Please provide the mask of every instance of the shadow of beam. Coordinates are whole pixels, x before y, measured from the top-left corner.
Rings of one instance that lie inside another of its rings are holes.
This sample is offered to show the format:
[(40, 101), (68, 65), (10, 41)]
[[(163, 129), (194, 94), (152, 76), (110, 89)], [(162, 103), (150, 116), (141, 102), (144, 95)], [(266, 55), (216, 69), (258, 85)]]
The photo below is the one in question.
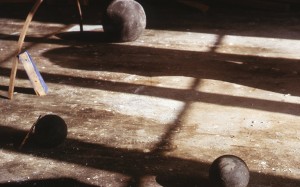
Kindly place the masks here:
[[(159, 151), (154, 151), (149, 154), (134, 150), (130, 150), (117, 148), (112, 148), (106, 145), (82, 142), (74, 139), (68, 139), (64, 145), (57, 150), (64, 154), (57, 155), (46, 150), (30, 150), (19, 152), (4, 143), (5, 148), (21, 154), (33, 154), (62, 161), (84, 165), (99, 169), (121, 173), (125, 173), (131, 176), (133, 182), (128, 184), (127, 186), (138, 184), (143, 175), (153, 175), (157, 176), (157, 182), (163, 183), (167, 181), (163, 186), (209, 186), (206, 175), (209, 164), (186, 159), (162, 156)], [(54, 75), (50, 73), (45, 73), (46, 82), (57, 83), (62, 82), (69, 85), (133, 94), (141, 86), (146, 87), (138, 94), (143, 95), (171, 99), (185, 102), (186, 106), (182, 113), (166, 133), (161, 143), (157, 145), (158, 150), (167, 143), (175, 128), (179, 126), (178, 122), (189, 107), (189, 102), (198, 102), (211, 103), (226, 106), (231, 106), (283, 113), (294, 115), (300, 115), (297, 111), (298, 104), (250, 98), (203, 92), (192, 89), (184, 90), (143, 85), (99, 80), (91, 78), (81, 78), (72, 76), (60, 75)], [(163, 76), (168, 75), (172, 75), (187, 76), (195, 78), (197, 83), (200, 79), (207, 78), (244, 84), (253, 86), (249, 81), (245, 81), (243, 76), (238, 78), (243, 80), (240, 82), (233, 79), (236, 77), (225, 78), (228, 74), (222, 74), (223, 76), (210, 75), (208, 76), (199, 75), (199, 71), (193, 72), (194, 65), (200, 65), (194, 61), (194, 63), (189, 63), (185, 72), (181, 70), (182, 65), (170, 71), (153, 71), (149, 74), (144, 72), (139, 72), (133, 69), (127, 67), (119, 69), (111, 66), (101, 66), (102, 70), (115, 70), (118, 72), (129, 72), (132, 74), (138, 74), (150, 76), (157, 75)], [(235, 70), (244, 70), (250, 66), (233, 66), (227, 62), (239, 55), (228, 55), (218, 54), (211, 51), (206, 54), (218, 55), (218, 59), (213, 60), (222, 62), (220, 71), (227, 70), (226, 65)], [(293, 184), (299, 184), (299, 180), (289, 179), (256, 173), (252, 171), (252, 175), (259, 181), (270, 183), (270, 181), (277, 181), (282, 184), (282, 182)], [(192, 59), (188, 55), (203, 57), (203, 53), (196, 54), (189, 52), (181, 52), (173, 50), (161, 50), (158, 54), (170, 53), (180, 55), (184, 55), (188, 60)], [(68, 54), (69, 50), (74, 53), (74, 47), (70, 47), (62, 50), (46, 52), (44, 55), (51, 58), (51, 55), (63, 54)], [(117, 50), (124, 50), (126, 48), (140, 52), (147, 49), (142, 55), (147, 56), (150, 48), (136, 49), (140, 47), (118, 47)], [(65, 41), (46, 39), (37, 39), (33, 37), (28, 41), (37, 42), (64, 43)], [(13, 37), (0, 35), (0, 39), (10, 40), (14, 39)], [(265, 85), (254, 85), (260, 88), (269, 90), (272, 88)], [(274, 71), (266, 76), (276, 77), (281, 76)], [(270, 59), (247, 56), (247, 58), (257, 58), (268, 62)], [(65, 66), (64, 59), (61, 61), (55, 61), (60, 65)], [(159, 69), (171, 64), (164, 64), (155, 68)], [(270, 64), (263, 62), (263, 67), (267, 66), (267, 71)], [(73, 147), (79, 147), (80, 153), (71, 148)], [(220, 67), (219, 64), (215, 64), (209, 68)], [(67, 67), (74, 68), (74, 64), (67, 64)], [(0, 140), (7, 143), (12, 140), (0, 139)], [(84, 65), (92, 70), (91, 64)], [(256, 70), (252, 72), (248, 69), (247, 73), (257, 73)], [(167, 174), (171, 167), (173, 174)], [(199, 66), (204, 67), (209, 64), (205, 63)], [(276, 59), (277, 62), (281, 60), (287, 61), (287, 59)], [(143, 67), (144, 71), (148, 71), (148, 68)], [(153, 50), (149, 53), (158, 53)], [(262, 67), (263, 73), (267, 72)], [(204, 58), (212, 58), (210, 55)], [(6, 89), (3, 85), (0, 89)], [(174, 184), (170, 184), (170, 180), (174, 182)], [(222, 37), (224, 34), (217, 33)], [(82, 63), (78, 61), (75, 65)], [(144, 64), (133, 64), (139, 66)], [(0, 69), (7, 71), (4, 67)], [(171, 66), (179, 65), (175, 63)], [(294, 93), (299, 94), (298, 90)], [(222, 40), (219, 36), (219, 42)], [(90, 48), (85, 51), (91, 51)], [(147, 65), (156, 65), (152, 63)], [(24, 77), (23, 71), (21, 76)], [(290, 60), (288, 62), (296, 62)], [(71, 159), (67, 157), (71, 155)], [(80, 65), (79, 69), (83, 68)]]
[[(64, 75), (60, 75), (47, 73), (42, 73), (44, 78), (47, 83), (52, 83), (69, 85), (77, 87), (86, 88), (90, 88), (108, 91), (118, 92), (122, 93), (135, 94), (134, 91), (143, 86), (145, 88), (137, 94), (141, 95), (162, 98), (170, 99), (179, 101), (190, 102), (198, 102), (214, 104), (224, 106), (232, 106), (236, 107), (254, 109), (264, 111), (268, 111), (272, 112), (288, 114), (298, 116), (300, 115), (299, 104), (276, 101), (267, 100), (254, 98), (248, 98), (244, 97), (213, 93), (202, 92), (193, 90), (185, 90), (173, 88), (168, 88), (152, 86), (146, 86), (142, 84), (134, 84), (126, 83), (95, 79), (87, 78), (76, 77)], [(28, 77), (23, 70), (19, 70), (18, 78), (22, 78), (26, 79)], [(34, 93), (30, 92), (30, 88), (24, 89), (18, 88), (19, 91), (26, 90), (27, 93)], [(0, 90), (6, 90), (9, 88), (6, 86), (0, 86)], [(5, 68), (0, 68), (1, 71), (9, 71), (9, 69)], [(21, 77), (20, 73), (24, 74)], [(51, 93), (51, 87), (50, 90)]]
[(0, 181), (0, 187), (30, 187), (34, 186), (43, 187), (52, 187), (56, 186), (71, 187), (98, 187), (95, 185), (87, 184), (82, 182), (75, 179), (69, 178), (48, 178), (50, 179), (31, 180), (22, 181), (18, 182), (14, 182), (2, 183)]
[(110, 44), (91, 44), (88, 46), (72, 46), (53, 49), (45, 52), (43, 56), (49, 59), (50, 62), (65, 68), (81, 70), (118, 72), (151, 77), (160, 76), (180, 76), (204, 79), (220, 80), (270, 91), (295, 95), (300, 95), (300, 89), (294, 86), (288, 88), (294, 81), (299, 79), (300, 67), (298, 59), (277, 58), (256, 56), (252, 55), (225, 54), (213, 52), (202, 52), (155, 48), (139, 46), (133, 46)]
[[(45, 158), (53, 159), (64, 162), (78, 164), (84, 166), (106, 171), (116, 172), (130, 176), (139, 176), (139, 177), (152, 175), (156, 177), (157, 182), (166, 187), (183, 185), (189, 187), (195, 186), (204, 187), (209, 187), (210, 185), (208, 179), (208, 171), (210, 164), (197, 161), (162, 155), (161, 154), (145, 153), (138, 150), (132, 150), (120, 148), (115, 148), (99, 144), (85, 142), (74, 139), (68, 139), (61, 145), (53, 149), (41, 149), (30, 146), (24, 147), (27, 148), (21, 151), (16, 148), (21, 140), (23, 134), (25, 136), (26, 132), (1, 125), (0, 128), (0, 145), (3, 149), (12, 151), (18, 154), (27, 154)], [(268, 174), (259, 173), (255, 172), (251, 172), (251, 177), (250, 186), (255, 186), (255, 184), (264, 185), (272, 184), (273, 187), (285, 186), (288, 184), (295, 186), (300, 185), (300, 180), (285, 178)], [(1, 168), (10, 168), (9, 163), (7, 163)]]

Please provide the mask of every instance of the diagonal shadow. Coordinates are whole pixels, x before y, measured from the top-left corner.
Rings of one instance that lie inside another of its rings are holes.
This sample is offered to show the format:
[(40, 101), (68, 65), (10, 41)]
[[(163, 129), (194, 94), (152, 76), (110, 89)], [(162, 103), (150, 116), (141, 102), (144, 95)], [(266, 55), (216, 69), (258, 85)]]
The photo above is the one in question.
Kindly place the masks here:
[[(43, 73), (43, 78), (44, 76), (46, 82), (51, 83), (55, 83), (59, 84), (63, 82), (63, 84), (70, 85), (78, 87), (91, 88), (109, 91), (119, 92), (133, 94), (135, 90), (143, 86), (145, 87), (142, 92), (139, 92), (139, 95), (144, 95), (162, 98), (166, 98), (180, 101), (191, 102), (197, 102), (210, 103), (225, 106), (234, 106), (244, 108), (248, 108), (279, 113), (284, 113), (298, 116), (300, 113), (299, 109), (299, 104), (276, 101), (267, 100), (254, 98), (249, 98), (237, 96), (232, 96), (223, 94), (209, 93), (196, 91), (176, 89), (172, 88), (165, 88), (152, 86), (148, 86), (136, 84), (125, 83), (103, 80), (87, 78), (75, 77), (65, 75), (51, 74), (47, 73)], [(19, 73), (23, 72), (23, 76), (19, 76), (19, 78), (27, 79), (25, 72), (19, 69)], [(4, 68), (0, 68), (1, 71), (9, 71), (9, 69)], [(1, 86), (0, 89), (7, 90), (7, 86)], [(29, 87), (26, 92), (30, 91)]]
[[(27, 146), (27, 149), (21, 151), (16, 148), (21, 140), (22, 136), (24, 137), (26, 133), (25, 131), (19, 130), (1, 125), (0, 128), (0, 145), (3, 149), (12, 151), (21, 154), (32, 154), (39, 157), (47, 158), (70, 163), (78, 164), (83, 166), (95, 168), (101, 170), (115, 172), (125, 174), (129, 176), (143, 176), (152, 175), (157, 177), (157, 182), (166, 187), (185, 186), (190, 187), (194, 186), (205, 187), (209, 187), (210, 185), (207, 178), (207, 174), (210, 164), (196, 161), (158, 154), (146, 153), (136, 150), (130, 150), (126, 149), (109, 147), (110, 146), (85, 142), (74, 139), (68, 139), (61, 145), (53, 149), (41, 149), (34, 147)], [(300, 180), (279, 177), (255, 172), (251, 172), (251, 178), (250, 185), (261, 184), (259, 185), (270, 184), (270, 181), (278, 187), (284, 185), (290, 184), (296, 186), (300, 184)], [(8, 162), (7, 164), (2, 167), (6, 168), (10, 166)], [(61, 184), (60, 181), (53, 181), (57, 184)], [(169, 172), (171, 168), (172, 173)], [(71, 182), (74, 182), (72, 178)]]
[[(56, 148), (55, 151), (52, 149), (40, 149), (29, 143), (22, 151), (18, 150), (17, 148), (22, 140), (25, 136), (27, 132), (8, 127), (0, 126), (0, 145), (2, 148), (22, 154), (33, 154), (36, 156), (58, 160), (70, 163), (74, 163), (102, 170), (115, 172), (125, 174), (131, 176), (141, 176), (150, 175), (159, 176), (160, 180), (165, 180), (165, 176), (170, 176), (168, 173), (172, 168), (172, 176), (183, 176), (185, 180), (177, 181), (180, 183), (189, 183), (193, 186), (208, 186), (208, 180), (207, 182), (206, 172), (209, 166), (203, 163), (199, 163), (195, 161), (182, 159), (174, 157), (166, 157), (159, 154), (154, 154), (144, 153), (140, 151), (117, 148), (112, 148), (105, 145), (84, 142), (73, 139), (67, 139), (64, 144)], [(2, 167), (9, 168), (9, 164)], [(134, 185), (137, 185), (136, 180)]]
[(31, 187), (33, 186), (46, 187), (62, 186), (67, 187), (98, 187), (95, 185), (87, 184), (82, 182), (75, 179), (69, 178), (52, 178), (48, 179), (32, 180), (25, 181), (15, 182), (4, 183), (0, 183), (0, 187)]
[[(278, 77), (288, 75), (286, 78), (297, 78), (297, 76), (290, 73), (284, 74), (281, 72), (273, 71), (271, 65), (268, 61), (274, 61), (279, 62), (279, 67), (284, 67), (280, 61), (289, 61), (285, 59), (263, 58), (253, 57), (254, 63), (249, 55), (250, 61), (244, 62), (246, 58), (244, 56), (234, 55), (225, 55), (217, 54), (217, 58), (215, 58), (216, 54), (212, 55), (209, 53), (201, 53), (197, 54), (190, 52), (185, 52), (174, 50), (160, 50), (160, 52), (151, 50), (150, 55), (153, 61), (153, 56), (157, 55), (170, 54), (170, 53), (175, 56), (171, 60), (182, 56), (185, 58), (179, 58), (182, 62), (177, 61), (170, 63), (163, 63), (156, 61), (152, 62), (150, 58), (138, 63), (130, 61), (125, 64), (105, 60), (105, 58), (100, 59), (109, 63), (103, 64), (97, 60), (95, 64), (95, 58), (88, 58), (84, 59), (89, 62), (82, 65), (82, 61), (72, 61), (69, 67), (65, 66), (66, 58), (58, 62), (50, 58), (52, 54), (56, 59), (58, 54), (68, 54), (73, 53), (77, 54), (77, 50), (84, 51), (82, 48), (71, 47), (64, 51), (60, 52), (55, 50), (45, 53), (45, 56), (49, 58), (59, 65), (73, 69), (81, 69), (88, 66), (88, 70), (92, 70), (94, 65), (101, 71), (123, 72), (147, 76), (187, 76), (196, 78), (195, 84), (199, 82), (200, 79), (204, 79), (206, 78), (231, 82), (273, 91), (282, 92), (281, 90), (274, 89), (273, 85), (268, 85), (267, 82), (271, 80), (277, 80)], [(103, 167), (104, 162), (96, 159), (97, 164), (92, 162), (93, 167), (120, 172), (124, 172), (124, 167), (126, 173), (129, 173), (135, 181), (131, 184), (138, 184), (139, 180), (143, 175), (150, 174), (157, 174), (160, 176), (166, 173), (166, 168), (161, 170), (146, 170), (142, 166), (153, 167), (158, 163), (162, 166), (170, 161), (175, 160), (170, 166), (176, 163), (185, 163), (186, 160), (183, 161), (179, 159), (161, 157), (161, 155), (156, 152), (152, 152), (150, 156), (145, 157), (144, 153), (132, 151), (116, 149), (117, 151), (126, 155), (124, 160), (123, 157), (120, 162), (119, 155), (115, 156), (114, 149), (108, 147), (104, 145), (99, 145), (80, 142), (73, 140), (69, 140), (71, 144), (84, 148), (88, 147), (90, 152), (97, 148), (97, 151), (92, 152), (98, 155), (98, 149), (104, 150), (100, 154), (108, 153), (107, 157), (113, 157), (108, 160), (104, 159), (105, 163), (114, 160), (111, 167)], [(278, 106), (277, 104), (281, 104), (286, 107), (286, 103), (255, 99), (250, 99), (241, 97), (232, 97), (232, 99), (226, 95), (218, 94), (210, 94), (194, 91), (196, 90), (186, 90), (183, 93), (181, 90), (164, 88), (158, 88), (154, 86), (148, 86), (146, 90), (144, 90), (142, 94), (160, 97), (172, 98), (183, 100), (187, 103), (186, 107), (178, 117), (177, 121), (179, 121), (188, 108), (188, 102), (199, 101), (203, 102), (203, 95), (205, 100), (212, 103), (213, 102), (232, 106), (236, 106), (235, 100), (238, 98), (242, 101), (242, 107), (246, 107), (252, 101), (258, 101), (259, 105), (254, 107), (265, 110), (269, 107), (262, 106), (261, 101), (266, 102), (263, 104), (270, 104), (270, 102)], [(127, 59), (131, 59), (130, 54), (142, 52), (136, 47), (121, 47), (119, 46), (113, 50), (117, 53), (121, 51), (121, 54)], [(132, 93), (130, 89), (137, 89), (139, 85), (134, 85), (126, 83), (117, 83), (118, 87), (113, 91), (125, 92)], [(163, 147), (167, 144), (172, 133), (180, 124), (170, 125), (170, 129), (166, 133), (164, 137), (164, 141), (157, 145), (158, 148)], [(263, 80), (268, 79), (264, 84), (254, 84), (247, 80), (251, 75), (258, 75)], [(85, 79), (74, 77), (69, 83), (73, 85), (72, 81), (77, 80), (87, 81), (91, 83), (86, 86), (94, 86), (95, 81), (100, 82), (98, 79)], [(142, 158), (142, 164), (138, 162), (135, 168), (127, 169), (132, 166), (126, 165), (123, 161), (131, 163), (133, 159), (138, 160)], [(101, 89), (105, 90), (112, 86), (112, 82), (106, 81), (102, 81), (107, 87)], [(246, 73), (246, 76), (241, 75), (235, 76), (229, 74), (238, 71), (242, 73)], [(179, 166), (179, 170), (193, 164), (198, 165), (200, 164), (196, 162), (188, 162), (181, 169)], [(179, 176), (185, 179), (185, 174), (179, 172), (175, 173), (175, 179)], [(203, 58), (207, 61), (200, 63), (194, 59), (198, 58)], [(243, 61), (242, 66), (232, 63), (232, 61)], [(161, 158), (163, 162), (159, 162), (159, 160), (152, 160), (152, 156)], [(59, 76), (56, 80), (60, 79), (65, 81), (66, 76)], [(161, 71), (161, 69), (171, 67), (172, 67), (170, 71)], [(257, 68), (256, 60), (259, 61), (263, 60), (263, 64), (259, 63), (259, 67)], [(183, 67), (183, 64), (187, 65), (187, 71), (182, 71)], [(172, 92), (172, 94), (161, 94), (160, 91), (167, 91), (165, 93)], [(78, 163), (78, 160), (69, 160), (67, 162)], [(164, 59), (170, 59), (171, 55), (165, 55)], [(65, 157), (58, 157), (57, 160), (65, 160)], [(149, 68), (152, 65), (159, 65), (153, 69)], [(292, 93), (294, 94), (299, 95), (298, 89)], [(56, 79), (50, 74), (45, 74), (51, 78)], [(292, 105), (288, 104), (288, 106), (298, 107), (297, 104)], [(145, 52), (141, 54), (146, 56), (150, 53)], [(54, 157), (50, 154), (45, 154), (50, 158)], [(149, 48), (146, 48), (142, 50), (149, 52)], [(87, 52), (94, 51), (89, 48), (86, 51)], [(258, 178), (262, 175), (254, 173)], [(195, 69), (195, 67), (205, 69), (203, 70)], [(211, 98), (219, 98), (215, 100), (208, 100)], [(188, 175), (187, 179), (191, 179), (192, 176)], [(150, 73), (144, 71), (147, 70), (151, 69)], [(293, 180), (288, 180), (285, 182), (293, 182)], [(183, 99), (178, 97), (178, 95), (183, 96)], [(293, 115), (299, 115), (296, 111)], [(268, 177), (274, 179), (273, 175)], [(187, 97), (191, 92), (192, 96)], [(125, 56), (129, 54), (129, 58), (125, 57)], [(285, 111), (280, 108), (280, 112)], [(115, 162), (119, 165), (113, 165)], [(162, 177), (162, 180), (168, 177)], [(296, 179), (295, 184), (299, 182)], [(108, 46), (112, 49), (108, 44), (104, 47)], [(243, 102), (247, 102), (246, 106)], [(84, 157), (88, 155), (80, 155)], [(297, 64), (292, 62), (292, 65)], [(200, 168), (192, 168), (195, 169), (202, 169)], [(299, 70), (298, 65), (296, 69)], [(79, 84), (76, 86), (83, 86)], [(223, 99), (227, 101), (222, 102)], [(183, 61), (188, 63), (182, 63)], [(81, 147), (83, 143), (85, 145)]]
[(292, 82), (300, 78), (299, 75), (300, 69), (299, 60), (281, 58), (263, 57), (247, 55), (224, 54), (216, 53), (175, 50), (171, 49), (157, 49), (148, 47), (134, 46), (127, 46), (112, 44), (105, 44), (101, 45), (93, 45), (81, 47), (76, 46), (58, 48), (45, 52), (43, 55), (55, 64), (65, 68), (74, 69), (100, 71), (119, 72), (150, 77), (161, 76), (182, 76), (205, 79), (219, 80), (274, 92), (299, 96), (300, 90), (292, 86)]

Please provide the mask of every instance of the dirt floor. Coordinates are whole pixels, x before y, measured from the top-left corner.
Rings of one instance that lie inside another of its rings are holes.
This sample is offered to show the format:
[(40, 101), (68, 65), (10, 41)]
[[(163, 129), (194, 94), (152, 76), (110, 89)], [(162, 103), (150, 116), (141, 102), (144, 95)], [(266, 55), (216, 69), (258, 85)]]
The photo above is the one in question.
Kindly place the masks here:
[[(76, 7), (63, 5), (58, 6), (42, 5), (29, 29), (24, 48), (29, 52), (36, 63), (49, 89), (49, 93), (42, 97), (36, 96), (22, 65), (19, 64), (13, 101), (7, 98), (10, 72), (20, 31), (31, 6), (7, 4), (0, 6), (0, 147), (0, 186), (102, 186), (106, 187), (155, 186), (171, 187), (182, 186), (194, 186), (209, 187), (208, 172), (211, 163), (218, 157), (225, 154), (232, 154), (240, 157), (246, 162), (250, 170), (250, 187), (300, 187), (300, 35), (300, 11), (277, 11), (213, 6), (205, 13), (172, 1), (168, 4), (157, 1), (145, 0), (140, 2), (144, 6), (147, 16), (147, 28), (141, 37), (134, 42), (118, 43), (104, 41), (101, 23), (101, 8), (93, 7), (84, 7), (85, 31), (82, 35), (78, 31)], [(49, 149), (33, 147), (18, 149), (20, 142), (40, 115), (55, 114), (63, 118), (68, 126), (67, 139), (58, 147)]]

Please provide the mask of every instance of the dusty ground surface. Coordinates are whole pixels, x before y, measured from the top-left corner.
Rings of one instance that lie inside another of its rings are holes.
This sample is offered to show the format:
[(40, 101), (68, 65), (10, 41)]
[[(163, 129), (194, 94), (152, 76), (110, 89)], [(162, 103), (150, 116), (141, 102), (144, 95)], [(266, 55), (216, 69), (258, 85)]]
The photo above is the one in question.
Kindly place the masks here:
[[(236, 10), (225, 8), (213, 7), (205, 14), (195, 9), (187, 8), (179, 4), (173, 3), (168, 6), (154, 1), (141, 1), (147, 13), (147, 29), (137, 41), (126, 43), (116, 43), (104, 42), (101, 32), (85, 32), (82, 36), (76, 30), (76, 12), (74, 7), (50, 7), (43, 5), (34, 19), (26, 39), (25, 48), (32, 56), (49, 88), (49, 94), (43, 97), (36, 97), (21, 63), (18, 70), (14, 100), (7, 100), (7, 94), (10, 70), (19, 33), (30, 6), (21, 5), (0, 5), (0, 83), (1, 87), (0, 110), (0, 186), (7, 186), (128, 186), (210, 186), (207, 178), (209, 166), (216, 157), (226, 154), (234, 154), (244, 159), (250, 169), (251, 175), (249, 187), (293, 187), (300, 186), (300, 89), (299, 85), (300, 77), (300, 14), (296, 11), (285, 12), (252, 10), (246, 9)], [(22, 150), (17, 149), (19, 143), (39, 116), (52, 113), (62, 117), (68, 125), (68, 136), (64, 143), (54, 149), (46, 149), (29, 147)], [(85, 30), (94, 28), (101, 31), (101, 12), (92, 7), (89, 11), (85, 10), (86, 20)]]

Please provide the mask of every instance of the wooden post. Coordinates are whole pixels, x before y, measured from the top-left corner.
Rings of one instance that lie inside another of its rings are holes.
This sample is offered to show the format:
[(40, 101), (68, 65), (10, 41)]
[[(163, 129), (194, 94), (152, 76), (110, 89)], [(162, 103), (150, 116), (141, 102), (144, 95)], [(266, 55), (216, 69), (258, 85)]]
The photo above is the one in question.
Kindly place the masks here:
[(83, 20), (82, 11), (80, 3), (80, 0), (75, 0), (78, 2), (76, 2), (79, 14), (80, 24), (80, 32), (83, 32)]
[(21, 143), (19, 147), (19, 149), (22, 149), (23, 147), (27, 142), (31, 134), (32, 134), (36, 124), (38, 123), (42, 116), (41, 114), (33, 125), (32, 125), (30, 129)]
[(9, 99), (13, 99), (14, 89), (15, 81), (18, 65), (19, 60), (17, 56), (21, 51), (28, 28), (34, 15), (43, 1), (44, 0), (36, 0), (36, 1), (33, 7), (29, 13), (27, 17), (21, 32), (19, 38), (17, 46), (17, 50), (15, 56), (11, 71), (9, 87), (8, 93), (8, 97)]

